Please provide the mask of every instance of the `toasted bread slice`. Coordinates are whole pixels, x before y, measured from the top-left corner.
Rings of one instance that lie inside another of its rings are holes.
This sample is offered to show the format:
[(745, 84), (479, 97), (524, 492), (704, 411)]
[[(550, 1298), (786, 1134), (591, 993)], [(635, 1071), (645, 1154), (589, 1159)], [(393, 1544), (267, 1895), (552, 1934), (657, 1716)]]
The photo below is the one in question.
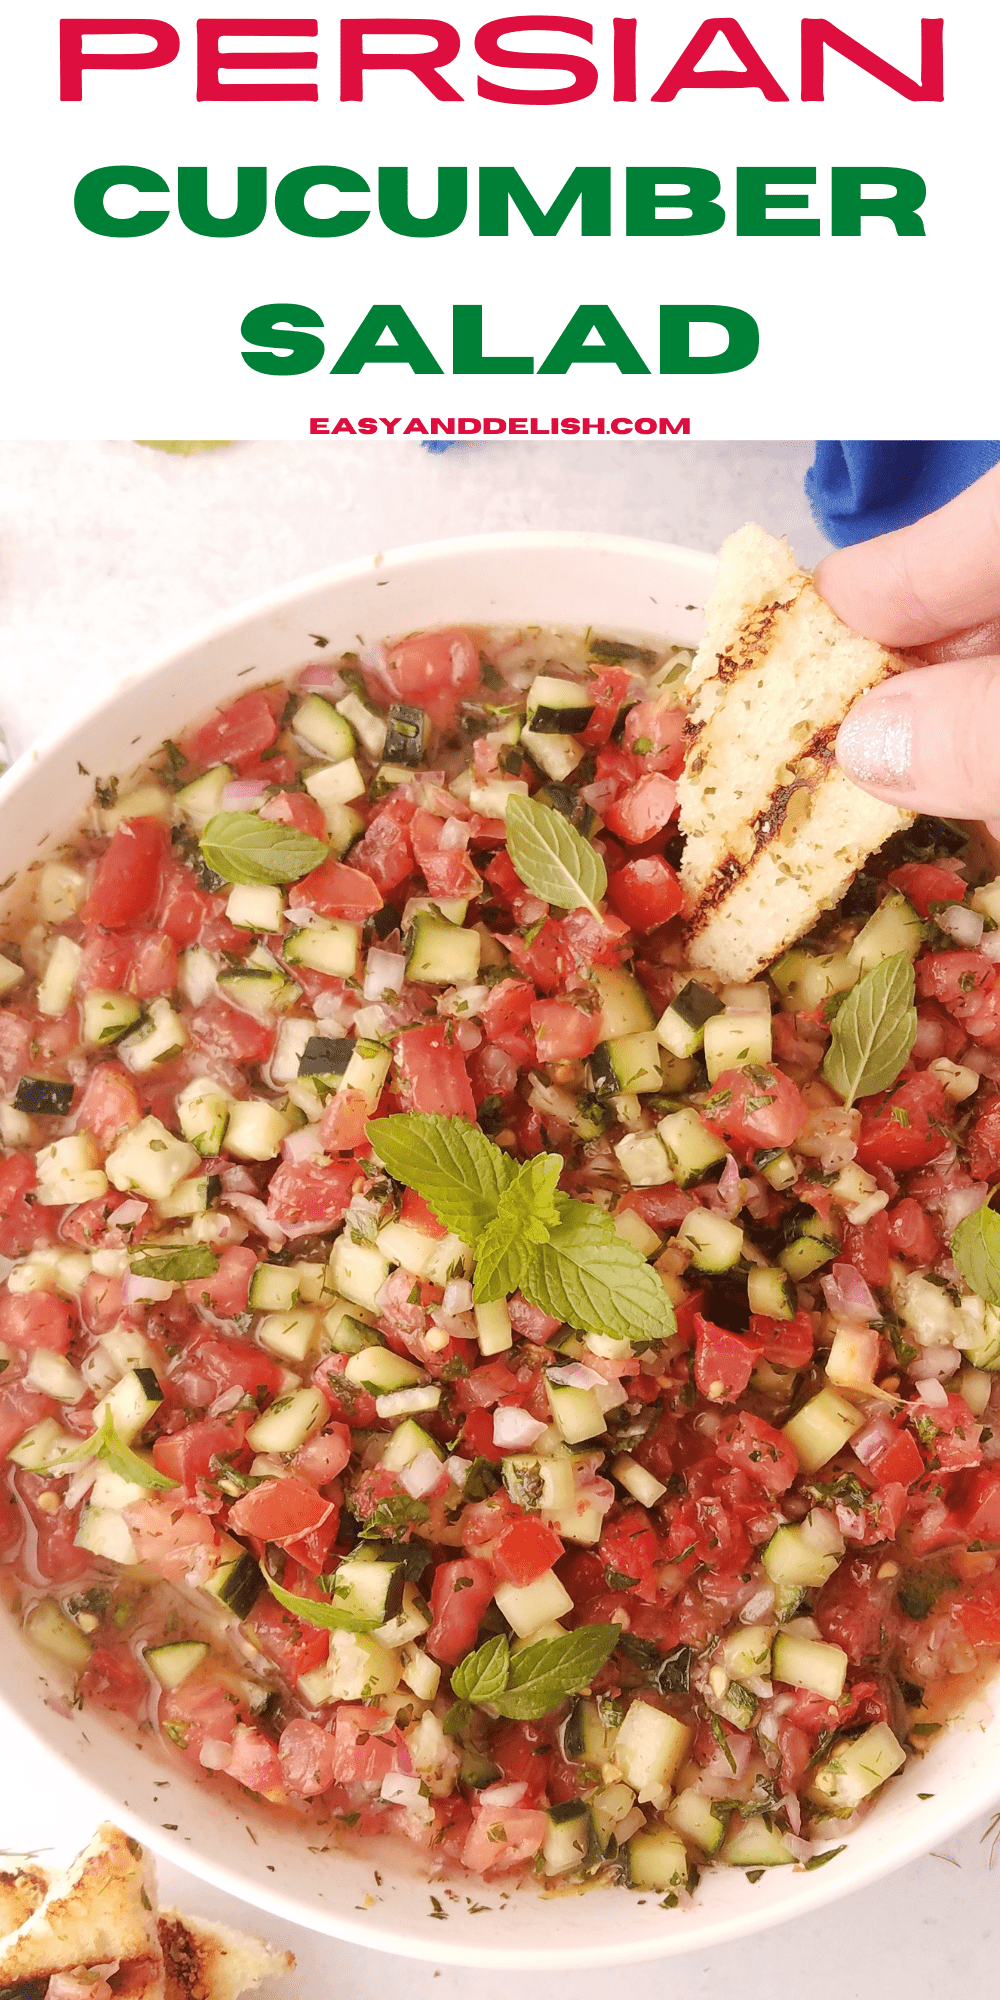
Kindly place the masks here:
[(0, 1940), (19, 1928), (42, 1902), (47, 1892), (49, 1883), (48, 1875), (35, 1863), (27, 1862), (22, 1866), (0, 1870)]
[(163, 2000), (163, 1963), (156, 1922), (155, 1874), (140, 1844), (106, 1823), (65, 1873), (53, 1879), (41, 1901), (13, 1933), (0, 1942), (0, 1991), (44, 1978), (57, 1971), (114, 1961), (134, 1963), (135, 1978), (126, 1990), (130, 2000)]
[(680, 872), (686, 898), (689, 960), (733, 983), (752, 978), (813, 925), (820, 912), (837, 904), (864, 859), (914, 816), (871, 798), (848, 780), (835, 764), (834, 745), (840, 723), (860, 693), (906, 667), (902, 658), (852, 632), (823, 600), (784, 542), (748, 525), (723, 544), (718, 576), (706, 609), (706, 629), (687, 682), (690, 699), (685, 770), (678, 786), (681, 831), (687, 836)]
[(257, 1988), (264, 1979), (282, 1976), (294, 1969), (295, 1961), (293, 1954), (275, 1950), (260, 1939), (251, 1938), (235, 1930), (165, 1909), (160, 1912), (159, 1931), (166, 1969), (166, 2000), (238, 2000), (238, 1996)]

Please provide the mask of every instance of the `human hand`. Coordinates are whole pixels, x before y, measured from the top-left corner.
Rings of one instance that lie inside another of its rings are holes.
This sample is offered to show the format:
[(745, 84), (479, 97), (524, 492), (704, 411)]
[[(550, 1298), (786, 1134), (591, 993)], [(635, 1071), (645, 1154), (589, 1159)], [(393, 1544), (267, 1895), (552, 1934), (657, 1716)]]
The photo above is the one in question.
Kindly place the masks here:
[(815, 575), (816, 587), (846, 623), (867, 636), (907, 653), (918, 670), (883, 683), (858, 701), (840, 728), (835, 752), (842, 770), (865, 790), (904, 809), (983, 821), (1000, 838), (1000, 465), (942, 508), (908, 527), (837, 552), (821, 561)]

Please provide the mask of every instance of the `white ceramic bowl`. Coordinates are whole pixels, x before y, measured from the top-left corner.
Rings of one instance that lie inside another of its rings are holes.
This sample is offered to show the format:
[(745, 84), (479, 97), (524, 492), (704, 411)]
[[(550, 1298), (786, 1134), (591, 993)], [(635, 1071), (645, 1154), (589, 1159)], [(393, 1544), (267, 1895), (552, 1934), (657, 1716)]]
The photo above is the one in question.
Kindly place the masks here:
[[(711, 1946), (816, 1908), (925, 1852), (1000, 1796), (1000, 1719), (952, 1728), (898, 1780), (834, 1862), (818, 1872), (779, 1868), (751, 1886), (742, 1871), (706, 1872), (690, 1911), (668, 1911), (623, 1889), (543, 1899), (529, 1888), (505, 1894), (503, 1882), (474, 1894), (466, 1878), (428, 1883), (406, 1854), (310, 1852), (306, 1835), (245, 1797), (236, 1810), (218, 1793), (170, 1769), (169, 1812), (178, 1830), (165, 1831), (155, 1780), (164, 1770), (154, 1749), (122, 1734), (96, 1711), (63, 1716), (45, 1704), (49, 1689), (43, 1662), (11, 1632), (4, 1634), (1, 1703), (103, 1796), (108, 1813), (172, 1861), (249, 1903), (316, 1930), (392, 1953), (494, 1968), (616, 1965)], [(152, 662), (86, 719), (22, 758), (0, 783), (4, 874), (29, 866), (84, 813), (96, 776), (127, 771), (145, 754), (220, 701), (315, 658), (315, 634), (328, 637), (331, 657), (364, 641), (443, 623), (547, 623), (695, 640), (714, 564), (707, 556), (668, 546), (592, 535), (497, 535), (414, 548), (350, 565), (269, 595)]]

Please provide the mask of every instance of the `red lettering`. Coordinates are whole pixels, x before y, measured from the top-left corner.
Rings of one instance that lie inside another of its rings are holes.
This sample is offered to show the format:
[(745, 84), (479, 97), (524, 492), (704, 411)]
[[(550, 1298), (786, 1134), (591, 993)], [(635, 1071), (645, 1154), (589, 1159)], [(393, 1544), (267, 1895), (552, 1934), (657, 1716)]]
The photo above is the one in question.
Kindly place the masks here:
[(428, 434), (427, 428), (424, 424), (421, 419), (414, 417), (406, 426), (403, 433), (404, 436), (414, 433), (418, 433), (427, 436)]
[(481, 429), (481, 420), (474, 418), (458, 418), (458, 435), (476, 435)]
[[(362, 102), (364, 95), (364, 74), (366, 70), (408, 70), (441, 102), (463, 101), (460, 94), (440, 73), (441, 67), (455, 59), (460, 49), (460, 34), (449, 22), (422, 18), (378, 18), (343, 19), (341, 23), (341, 101)], [(367, 52), (365, 45), (365, 35), (389, 35), (425, 35), (433, 41), (432, 49), (406, 52), (397, 51)]]
[(377, 433), (377, 420), (373, 418), (360, 418), (358, 424), (358, 432), (365, 435), (372, 435)]
[(910, 101), (942, 102), (944, 97), (943, 68), (943, 19), (924, 18), (921, 22), (921, 77), (918, 83), (824, 18), (803, 18), (801, 26), (802, 74), (801, 95), (804, 102), (824, 102), (824, 48), (829, 47), (894, 91)]
[(483, 429), (484, 435), (499, 435), (504, 433), (506, 428), (505, 420), (497, 418), (486, 418), (483, 422)]
[(197, 102), (317, 101), (318, 93), (316, 84), (271, 83), (267, 84), (223, 83), (220, 76), (221, 69), (260, 70), (315, 69), (318, 64), (316, 51), (289, 51), (285, 52), (236, 50), (221, 52), (219, 45), (221, 36), (317, 36), (317, 19), (204, 18), (197, 21)]
[(527, 418), (512, 418), (508, 420), (508, 433), (511, 435), (526, 435), (528, 422)]
[(334, 435), (347, 433), (348, 434), (355, 435), (355, 427), (348, 418), (342, 417), (337, 422), (331, 434)]
[[(146, 18), (110, 19), (99, 17), (64, 18), (60, 22), (60, 101), (77, 102), (83, 99), (83, 72), (88, 69), (103, 70), (141, 70), (165, 66), (175, 59), (180, 50), (180, 37), (172, 25), (162, 20)], [(85, 35), (131, 35), (150, 36), (154, 45), (152, 49), (118, 54), (92, 52), (85, 53), (83, 45)]]
[[(673, 436), (681, 435), (690, 436), (690, 420), (686, 418), (680, 420), (674, 425), (669, 419), (661, 418), (659, 427), (660, 435), (669, 434)], [(636, 428), (640, 428), (638, 422)]]
[(584, 435), (588, 435), (591, 431), (595, 431), (600, 435), (604, 435), (606, 426), (604, 416), (594, 420), (583, 418), (581, 427)]
[(612, 433), (618, 435), (625, 435), (630, 434), (633, 428), (632, 421), (625, 418), (616, 418), (611, 421), (610, 429)]
[(501, 38), (509, 34), (532, 30), (565, 33), (592, 43), (593, 29), (590, 23), (576, 18), (553, 15), (518, 15), (491, 21), (479, 30), (475, 38), (476, 52), (484, 63), (508, 69), (549, 70), (569, 72), (573, 83), (547, 89), (516, 90), (479, 78), (478, 91), (481, 98), (500, 103), (531, 105), (553, 105), (575, 102), (590, 96), (597, 89), (598, 71), (592, 62), (573, 53), (511, 51), (503, 47)]
[[(788, 102), (787, 95), (763, 62), (735, 17), (711, 17), (703, 22), (653, 96), (652, 102), (670, 102), (684, 89), (714, 89), (757, 88), (769, 102)], [(720, 33), (743, 65), (742, 70), (699, 70), (695, 67)]]
[(310, 419), (310, 435), (329, 435), (329, 419), (315, 418)]
[(613, 19), (613, 75), (614, 79), (613, 98), (615, 102), (636, 102), (636, 43), (637, 21), (633, 18), (617, 18)]

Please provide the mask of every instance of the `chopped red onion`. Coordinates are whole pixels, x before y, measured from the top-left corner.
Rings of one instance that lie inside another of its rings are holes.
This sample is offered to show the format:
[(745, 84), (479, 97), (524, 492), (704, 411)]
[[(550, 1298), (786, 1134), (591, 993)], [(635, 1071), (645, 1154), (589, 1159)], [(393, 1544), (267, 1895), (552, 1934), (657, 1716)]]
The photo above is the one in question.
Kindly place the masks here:
[(160, 1302), (170, 1298), (176, 1286), (171, 1282), (142, 1277), (131, 1271), (127, 1271), (122, 1280), (122, 1304), (127, 1309), (138, 1304)]
[(374, 643), (367, 646), (360, 655), (360, 665), (370, 674), (378, 679), (393, 700), (397, 699), (399, 691), (389, 669), (389, 658), (385, 646), (380, 643)]
[(313, 1222), (286, 1229), (270, 1216), (264, 1203), (259, 1197), (225, 1191), (223, 1197), (226, 1204), (241, 1213), (253, 1228), (275, 1245), (280, 1245), (289, 1237), (316, 1233), (316, 1226)]
[(307, 1125), (287, 1134), (282, 1143), (282, 1160), (291, 1164), (298, 1164), (321, 1156), (324, 1150), (320, 1140), (318, 1125)]
[(473, 1287), (467, 1279), (453, 1280), (445, 1285), (442, 1304), (445, 1312), (459, 1314), (473, 1310)]
[(421, 1778), (416, 1774), (392, 1771), (385, 1775), (381, 1783), (380, 1798), (387, 1803), (396, 1804), (416, 1809), (422, 1807), (424, 1803)]
[(617, 1497), (613, 1484), (594, 1472), (590, 1466), (584, 1464), (577, 1469), (575, 1480), (577, 1495), (602, 1515), (606, 1514), (614, 1504)]
[(984, 1183), (974, 1183), (970, 1186), (949, 1190), (940, 1203), (938, 1211), (944, 1225), (945, 1234), (949, 1241), (960, 1222), (983, 1207), (989, 1195), (988, 1185)]
[(448, 1312), (443, 1306), (430, 1308), (429, 1317), (434, 1325), (451, 1338), (462, 1340), (476, 1340), (478, 1336), (475, 1325), (470, 1315)]
[(781, 1794), (781, 1802), (790, 1828), (793, 1834), (798, 1835), (801, 1827), (801, 1804), (795, 1792), (787, 1792)]
[(979, 946), (984, 930), (984, 917), (976, 911), (957, 902), (937, 913), (936, 919), (938, 926), (957, 941), (963, 948), (974, 950)]
[(828, 1310), (836, 1317), (859, 1323), (869, 1322), (879, 1317), (880, 1309), (868, 1286), (854, 1266), (842, 1262), (833, 1264), (831, 1274), (822, 1276), (821, 1285)]
[(223, 1740), (207, 1738), (202, 1744), (199, 1755), (199, 1761), (204, 1768), (212, 1770), (226, 1770), (232, 1758), (232, 1744)]
[(472, 1053), (480, 1047), (483, 1041), (483, 1032), (474, 1021), (463, 1019), (457, 1021), (454, 1033), (454, 1039), (464, 1054)]
[(749, 1625), (768, 1619), (773, 1611), (775, 1599), (774, 1586), (768, 1585), (756, 1590), (743, 1606), (739, 1614), (740, 1622)]
[(411, 1463), (398, 1473), (399, 1482), (412, 1498), (419, 1499), (431, 1492), (440, 1480), (443, 1468), (440, 1459), (432, 1449), (428, 1448), (418, 1453)]
[(502, 1810), (512, 1808), (520, 1803), (527, 1791), (527, 1784), (523, 1782), (498, 1783), (483, 1789), (479, 1792), (479, 1800), (493, 1808)]
[(723, 1212), (731, 1218), (738, 1212), (740, 1205), (740, 1183), (741, 1179), (739, 1166), (733, 1154), (728, 1154), (722, 1173), (717, 1184)]
[(399, 997), (405, 981), (406, 959), (402, 956), (374, 947), (368, 951), (363, 991), (365, 1000), (369, 1002), (380, 1002), (387, 992)]
[(466, 1460), (454, 1453), (447, 1458), (446, 1469), (449, 1478), (459, 1489), (463, 1488), (472, 1468), (472, 1461)]
[[(948, 1398), (942, 1381), (933, 1376), (929, 1375), (919, 1379), (919, 1399), (932, 1408), (946, 1406)], [(956, 1366), (961, 1359), (953, 1349), (949, 1351), (955, 1355)]]
[(131, 1198), (118, 1205), (110, 1219), (115, 1228), (127, 1227), (143, 1219), (147, 1212), (147, 1202)]
[(267, 791), (266, 784), (258, 780), (243, 780), (237, 779), (227, 784), (223, 790), (220, 803), (223, 810), (232, 811), (253, 811), (264, 801)]
[(222, 1392), (215, 1399), (210, 1407), (209, 1414), (213, 1417), (217, 1417), (227, 1414), (241, 1402), (246, 1392), (242, 1385), (236, 1384)]
[(246, 1194), (255, 1195), (258, 1191), (259, 1182), (247, 1166), (227, 1164), (221, 1168), (220, 1176), (223, 1195), (238, 1194)]
[(795, 1833), (790, 1832), (784, 1836), (784, 1845), (797, 1861), (803, 1862), (809, 1859), (817, 1850), (817, 1843), (797, 1837)]
[(961, 1352), (952, 1346), (941, 1345), (923, 1348), (907, 1368), (906, 1373), (919, 1384), (922, 1399), (939, 1405), (946, 1400), (946, 1393), (940, 1385), (959, 1370), (963, 1358)]
[(558, 1385), (584, 1389), (596, 1389), (606, 1385), (605, 1379), (594, 1369), (579, 1362), (572, 1362), (549, 1370), (547, 1378)]
[(867, 1423), (851, 1440), (851, 1449), (862, 1464), (870, 1465), (893, 1440), (896, 1434), (890, 1420), (884, 1415), (878, 1415)]
[(444, 821), (439, 840), (439, 847), (442, 851), (465, 850), (468, 846), (472, 822), (453, 815)]
[(329, 696), (335, 701), (341, 699), (347, 691), (346, 686), (337, 670), (332, 665), (318, 661), (309, 663), (301, 672), (295, 683), (297, 691), (305, 693), (312, 692), (320, 692)]
[(979, 951), (992, 962), (1000, 961), (1000, 928), (984, 935), (981, 940), (978, 947)]
[(545, 1431), (546, 1425), (532, 1417), (528, 1411), (518, 1406), (500, 1406), (494, 1411), (493, 1424), (493, 1443), (499, 1449), (527, 1450)]

